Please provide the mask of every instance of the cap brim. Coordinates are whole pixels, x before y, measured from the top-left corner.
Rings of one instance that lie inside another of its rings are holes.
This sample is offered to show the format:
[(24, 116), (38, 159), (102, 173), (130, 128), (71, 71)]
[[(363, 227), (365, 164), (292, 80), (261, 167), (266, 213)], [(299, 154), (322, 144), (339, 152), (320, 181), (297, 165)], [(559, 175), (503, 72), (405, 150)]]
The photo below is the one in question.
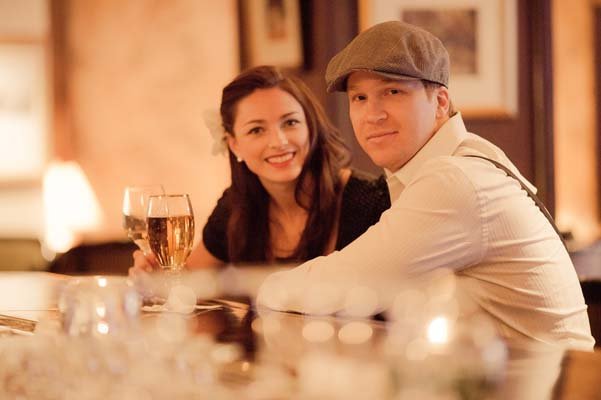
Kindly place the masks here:
[(423, 79), (415, 77), (404, 75), (402, 75), (391, 73), (379, 71), (369, 71), (371, 72), (382, 76), (393, 80), (407, 80), (412, 81), (421, 80)]
[(350, 75), (355, 72), (368, 72), (376, 74), (392, 80), (409, 80), (413, 81), (418, 80), (423, 80), (420, 78), (405, 75), (401, 75), (387, 72), (365, 69), (353, 69), (335, 79), (327, 88), (327, 92), (330, 93), (337, 91), (345, 92), (347, 89), (347, 81)]

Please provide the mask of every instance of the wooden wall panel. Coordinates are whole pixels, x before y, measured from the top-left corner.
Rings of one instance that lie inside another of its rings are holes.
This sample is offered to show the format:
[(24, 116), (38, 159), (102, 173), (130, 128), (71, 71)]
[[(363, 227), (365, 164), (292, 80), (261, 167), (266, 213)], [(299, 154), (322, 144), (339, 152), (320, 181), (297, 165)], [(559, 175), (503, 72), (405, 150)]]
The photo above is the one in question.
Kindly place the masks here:
[(524, 176), (538, 187), (538, 195), (553, 215), (555, 207), (553, 165), (553, 120), (551, 42), (551, 29), (550, 2), (546, 0), (518, 1), (518, 114), (516, 118), (494, 119), (466, 119), (467, 129), (489, 140), (502, 148), (520, 170)]
[[(596, 112), (596, 153), (597, 175), (597, 191), (601, 186), (601, 100), (599, 100), (601, 97), (601, 1), (597, 1), (594, 14), (594, 62), (595, 96), (594, 95)], [(597, 202), (601, 209), (601, 199), (597, 198)]]
[[(518, 1), (518, 73), (519, 77), (518, 102), (519, 112), (516, 118), (484, 119), (467, 119), (466, 124), (469, 129), (493, 142), (503, 149), (528, 179), (534, 182), (539, 189), (539, 195), (553, 214), (554, 206), (553, 153), (551, 42), (550, 0)], [(376, 173), (380, 171), (369, 159), (356, 143), (348, 117), (347, 100), (343, 94), (325, 94), (324, 74), (328, 61), (358, 33), (358, 6), (356, 0), (341, 0), (336, 2), (305, 1), (305, 23), (311, 30), (312, 63), (309, 70), (299, 72), (323, 101), (334, 122), (339, 126), (352, 147), (356, 166)]]

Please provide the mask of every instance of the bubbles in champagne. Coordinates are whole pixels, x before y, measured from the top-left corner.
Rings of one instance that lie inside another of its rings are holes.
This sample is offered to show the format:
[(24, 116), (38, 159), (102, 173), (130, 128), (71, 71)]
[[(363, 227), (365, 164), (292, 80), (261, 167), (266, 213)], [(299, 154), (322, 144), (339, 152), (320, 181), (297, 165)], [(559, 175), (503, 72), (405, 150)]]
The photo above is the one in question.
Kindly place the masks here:
[(193, 216), (189, 215), (184, 215), (180, 216), (160, 217), (148, 217), (148, 234), (150, 247), (155, 255), (156, 255), (161, 266), (170, 269), (179, 270), (183, 265), (192, 250), (194, 235), (194, 223)]

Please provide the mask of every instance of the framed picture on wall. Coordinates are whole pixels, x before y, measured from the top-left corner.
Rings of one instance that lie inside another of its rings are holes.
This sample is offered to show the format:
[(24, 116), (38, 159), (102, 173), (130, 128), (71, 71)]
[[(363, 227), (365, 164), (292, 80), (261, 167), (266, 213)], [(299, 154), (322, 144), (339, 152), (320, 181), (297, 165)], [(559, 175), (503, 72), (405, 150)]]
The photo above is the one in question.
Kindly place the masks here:
[(402, 20), (424, 28), (440, 38), (449, 52), (451, 63), (451, 75), (449, 85), (452, 100), (465, 117), (476, 118), (514, 117), (517, 113), (517, 7), (516, 0), (360, 0), (360, 29), (364, 30), (377, 23), (392, 20)]
[(302, 67), (303, 61), (302, 29), (299, 0), (241, 0), (241, 23), (242, 67), (246, 68), (259, 65), (275, 65), (280, 67), (291, 68)]

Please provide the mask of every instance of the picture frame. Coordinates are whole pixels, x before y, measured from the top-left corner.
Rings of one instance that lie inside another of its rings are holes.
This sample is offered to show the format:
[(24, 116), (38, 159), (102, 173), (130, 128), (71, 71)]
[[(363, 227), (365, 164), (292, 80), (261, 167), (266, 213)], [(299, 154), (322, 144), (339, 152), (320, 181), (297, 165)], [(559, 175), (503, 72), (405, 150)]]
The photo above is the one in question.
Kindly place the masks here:
[(451, 60), (451, 73), (449, 85), (452, 100), (457, 109), (467, 118), (514, 118), (518, 111), (517, 50), (517, 0), (359, 0), (359, 20), (360, 30), (364, 30), (375, 24), (391, 20), (402, 20), (422, 27), (440, 38), (449, 52)]
[(299, 0), (240, 0), (241, 14), (241, 65), (243, 69), (259, 65), (272, 65), (284, 68), (301, 68), (304, 62), (303, 51), (301, 15)]

